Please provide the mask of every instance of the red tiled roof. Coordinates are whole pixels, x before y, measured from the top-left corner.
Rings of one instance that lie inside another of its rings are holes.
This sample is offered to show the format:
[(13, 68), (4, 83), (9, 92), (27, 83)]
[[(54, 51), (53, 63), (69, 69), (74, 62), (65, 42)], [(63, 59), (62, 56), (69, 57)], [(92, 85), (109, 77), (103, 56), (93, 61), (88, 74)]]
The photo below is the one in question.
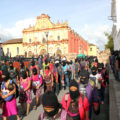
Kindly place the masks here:
[(2, 43), (3, 44), (11, 44), (22, 43), (23, 41), (23, 39), (22, 38), (18, 38), (16, 39), (12, 39)]

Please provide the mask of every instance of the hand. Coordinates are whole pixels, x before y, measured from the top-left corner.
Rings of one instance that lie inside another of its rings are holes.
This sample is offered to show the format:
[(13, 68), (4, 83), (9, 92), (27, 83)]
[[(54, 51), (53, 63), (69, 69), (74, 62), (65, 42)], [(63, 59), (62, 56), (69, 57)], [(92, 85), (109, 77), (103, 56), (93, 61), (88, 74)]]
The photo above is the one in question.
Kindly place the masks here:
[(2, 98), (5, 99), (9, 96), (7, 95), (3, 95)]
[(39, 87), (39, 86), (37, 86), (36, 88), (38, 91)]

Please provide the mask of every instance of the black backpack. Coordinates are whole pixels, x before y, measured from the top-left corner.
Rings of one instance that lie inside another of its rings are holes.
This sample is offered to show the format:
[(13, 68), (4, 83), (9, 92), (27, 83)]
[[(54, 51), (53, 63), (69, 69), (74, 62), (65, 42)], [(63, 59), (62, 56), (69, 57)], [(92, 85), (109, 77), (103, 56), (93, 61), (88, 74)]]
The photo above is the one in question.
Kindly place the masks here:
[(13, 83), (16, 87), (15, 97), (18, 98), (19, 94), (19, 88), (17, 84), (13, 82)]

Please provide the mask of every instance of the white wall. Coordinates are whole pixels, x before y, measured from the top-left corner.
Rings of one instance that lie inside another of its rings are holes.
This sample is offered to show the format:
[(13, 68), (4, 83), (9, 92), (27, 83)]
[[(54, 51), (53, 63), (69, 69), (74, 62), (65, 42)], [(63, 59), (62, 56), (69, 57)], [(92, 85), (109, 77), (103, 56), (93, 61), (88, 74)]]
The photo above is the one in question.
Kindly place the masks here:
[(112, 35), (114, 40), (114, 50), (120, 50), (120, 0), (112, 0), (111, 9), (111, 16), (115, 16), (117, 17), (112, 17), (113, 23)]

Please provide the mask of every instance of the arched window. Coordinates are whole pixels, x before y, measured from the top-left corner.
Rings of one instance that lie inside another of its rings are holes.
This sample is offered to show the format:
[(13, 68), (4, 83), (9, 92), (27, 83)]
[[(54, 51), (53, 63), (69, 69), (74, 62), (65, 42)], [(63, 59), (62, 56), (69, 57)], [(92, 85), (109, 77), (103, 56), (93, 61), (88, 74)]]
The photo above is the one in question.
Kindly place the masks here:
[(32, 41), (30, 37), (29, 42), (30, 44)]
[(19, 55), (19, 47), (17, 47), (17, 55)]
[(60, 40), (60, 36), (57, 36), (57, 40)]
[(43, 45), (46, 41), (46, 39), (44, 37), (42, 40)]

